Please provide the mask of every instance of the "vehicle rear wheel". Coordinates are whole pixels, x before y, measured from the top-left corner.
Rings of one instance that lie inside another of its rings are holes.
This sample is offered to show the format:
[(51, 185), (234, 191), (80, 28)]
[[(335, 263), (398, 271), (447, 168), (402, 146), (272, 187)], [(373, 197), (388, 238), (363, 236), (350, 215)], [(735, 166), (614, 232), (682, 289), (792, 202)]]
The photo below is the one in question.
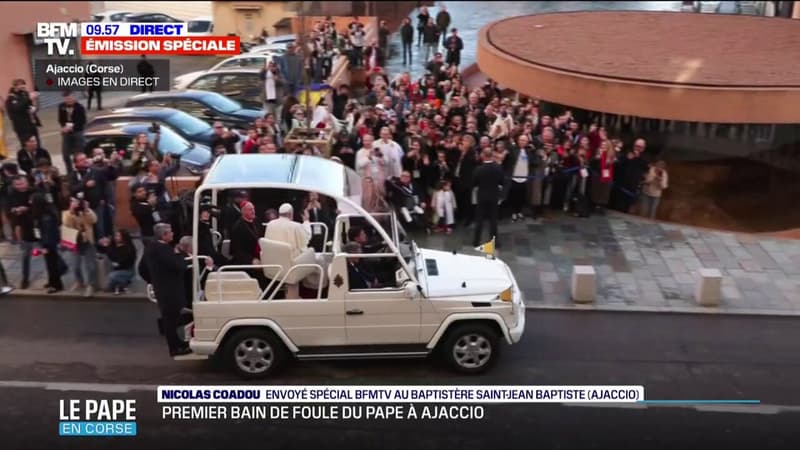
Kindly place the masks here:
[(286, 360), (286, 351), (282, 342), (272, 333), (266, 330), (252, 328), (237, 331), (227, 340), (223, 354), (229, 367), (243, 379), (257, 379), (264, 378), (279, 370), (284, 364)]
[(466, 374), (476, 374), (484, 372), (492, 366), (499, 353), (499, 340), (495, 331), (489, 326), (479, 323), (458, 325), (448, 333), (441, 349), (444, 359), (455, 371)]

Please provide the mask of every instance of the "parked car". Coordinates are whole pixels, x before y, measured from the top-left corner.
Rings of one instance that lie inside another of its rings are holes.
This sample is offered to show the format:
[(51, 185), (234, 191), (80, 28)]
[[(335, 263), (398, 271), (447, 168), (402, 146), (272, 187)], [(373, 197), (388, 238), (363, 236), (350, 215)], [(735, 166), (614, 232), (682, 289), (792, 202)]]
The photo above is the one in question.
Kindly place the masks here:
[(218, 93), (206, 91), (187, 90), (185, 91), (159, 92), (137, 95), (128, 99), (125, 107), (142, 106), (154, 106), (172, 108), (182, 111), (209, 123), (216, 121), (222, 122), (226, 127), (236, 129), (250, 129), (257, 118), (263, 117), (264, 113), (261, 109), (244, 108), (241, 104)]
[(277, 56), (285, 54), (287, 50), (286, 44), (265, 44), (263, 45), (258, 45), (252, 46), (248, 49), (247, 53), (252, 54), (269, 54)]
[(267, 62), (272, 60), (273, 56), (270, 54), (241, 54), (225, 59), (207, 70), (192, 72), (178, 76), (173, 79), (173, 89), (185, 89), (187, 85), (202, 75), (212, 72), (220, 70), (242, 68), (256, 68), (261, 69)]
[[(123, 165), (129, 165), (131, 155), (126, 151), (140, 133), (146, 133), (152, 142), (155, 138), (155, 131), (150, 122), (125, 122), (107, 122), (94, 124), (86, 128), (85, 136), (86, 142), (85, 151), (90, 152), (95, 148), (102, 148), (108, 157), (112, 152), (123, 152)], [(168, 154), (180, 157), (181, 166), (191, 174), (200, 175), (212, 162), (211, 148), (201, 144), (191, 143), (170, 127), (165, 124), (160, 127), (160, 135), (158, 151), (162, 154)]]
[(189, 141), (211, 147), (215, 137), (214, 129), (206, 122), (185, 112), (171, 108), (159, 107), (129, 107), (116, 109), (109, 113), (97, 116), (89, 122), (89, 126), (96, 124), (103, 123), (143, 122), (150, 123), (157, 122), (162, 125), (166, 125)]
[(281, 35), (272, 37), (268, 37), (263, 40), (266, 45), (276, 45), (280, 44), (285, 45), (296, 42), (297, 38), (296, 34), (288, 34), (286, 35)]
[(214, 71), (201, 75), (186, 85), (186, 89), (202, 90), (219, 93), (239, 102), (245, 107), (262, 108), (261, 93), (260, 68), (239, 68)]
[(126, 22), (139, 23), (174, 23), (183, 22), (183, 21), (162, 13), (153, 13), (145, 12), (143, 13), (132, 13), (128, 15), (124, 18)]
[(118, 11), (115, 10), (111, 11), (106, 11), (97, 13), (92, 15), (92, 22), (121, 22), (125, 21), (125, 17), (131, 14), (131, 12), (123, 11)]
[(213, 36), (214, 26), (213, 19), (210, 17), (199, 17), (187, 21), (187, 33), (191, 36)]

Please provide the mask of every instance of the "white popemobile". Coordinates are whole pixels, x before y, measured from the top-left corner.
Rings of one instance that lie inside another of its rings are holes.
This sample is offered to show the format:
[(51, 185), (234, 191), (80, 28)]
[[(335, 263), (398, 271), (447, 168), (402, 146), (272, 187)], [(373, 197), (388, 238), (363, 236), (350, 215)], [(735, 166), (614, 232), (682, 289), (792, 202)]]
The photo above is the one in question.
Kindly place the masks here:
[[(200, 187), (194, 192), (193, 243), (193, 318), (190, 345), (195, 357), (217, 356), (243, 378), (261, 378), (275, 371), (291, 357), (302, 359), (424, 357), (437, 352), (456, 370), (465, 373), (481, 373), (495, 361), (503, 341), (510, 345), (519, 342), (525, 327), (525, 310), (520, 290), (508, 266), (492, 256), (473, 256), (418, 248), (414, 242), (407, 240), (393, 213), (369, 213), (361, 207), (362, 180), (352, 169), (321, 157), (281, 154), (222, 155), (212, 166)], [(210, 195), (214, 203), (223, 191), (242, 190), (311, 191), (336, 200), (339, 210), (330, 242), (325, 224), (310, 224), (325, 232), (325, 252), (317, 252), (312, 263), (293, 261), (287, 244), (260, 238), (261, 258), (249, 266), (225, 266), (209, 273), (201, 289), (197, 249), (198, 221), (201, 199)], [(394, 280), (372, 289), (350, 289), (348, 263), (356, 258), (366, 266), (389, 261)], [(382, 243), (378, 253), (345, 254), (346, 236), (351, 223), (374, 228)], [(308, 288), (310, 279), (316, 295), (311, 298), (276, 299), (276, 292), (288, 292), (287, 285), (301, 283)], [(256, 279), (249, 275), (261, 269), (271, 284), (262, 290)]]

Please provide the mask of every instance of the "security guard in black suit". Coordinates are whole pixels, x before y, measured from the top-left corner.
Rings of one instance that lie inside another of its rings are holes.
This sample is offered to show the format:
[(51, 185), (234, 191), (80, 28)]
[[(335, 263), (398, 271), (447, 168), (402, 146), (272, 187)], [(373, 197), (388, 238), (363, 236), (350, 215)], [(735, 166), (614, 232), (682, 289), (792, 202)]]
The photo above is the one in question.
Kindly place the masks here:
[(155, 294), (161, 314), (163, 331), (166, 338), (169, 350), (171, 356), (184, 355), (192, 352), (187, 344), (178, 337), (177, 330), (181, 311), (186, 304), (186, 295), (184, 284), (174, 280), (182, 280), (185, 274), (187, 264), (183, 257), (171, 245), (174, 236), (170, 224), (159, 223), (155, 225), (154, 229), (156, 241), (149, 245), (145, 253), (147, 269)]
[[(473, 243), (475, 247), (481, 245), (481, 237), (484, 220), (489, 220), (490, 228), (490, 235), (496, 239), (498, 234), (497, 227), (499, 204), (503, 188), (505, 176), (502, 167), (494, 161), (493, 154), (491, 148), (486, 148), (482, 150), (481, 156), (483, 163), (475, 169), (473, 176), (473, 185), (477, 190), (476, 222)], [(495, 240), (495, 247), (500, 248), (499, 241)]]

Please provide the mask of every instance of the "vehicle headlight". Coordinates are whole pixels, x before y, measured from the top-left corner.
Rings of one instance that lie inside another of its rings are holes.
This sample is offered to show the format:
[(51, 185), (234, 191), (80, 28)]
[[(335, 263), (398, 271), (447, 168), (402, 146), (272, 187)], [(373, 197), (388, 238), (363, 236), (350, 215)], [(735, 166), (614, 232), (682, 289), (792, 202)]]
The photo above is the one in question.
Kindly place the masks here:
[(513, 294), (512, 287), (510, 287), (505, 290), (501, 292), (498, 296), (499, 299), (506, 302), (511, 302), (513, 299)]

